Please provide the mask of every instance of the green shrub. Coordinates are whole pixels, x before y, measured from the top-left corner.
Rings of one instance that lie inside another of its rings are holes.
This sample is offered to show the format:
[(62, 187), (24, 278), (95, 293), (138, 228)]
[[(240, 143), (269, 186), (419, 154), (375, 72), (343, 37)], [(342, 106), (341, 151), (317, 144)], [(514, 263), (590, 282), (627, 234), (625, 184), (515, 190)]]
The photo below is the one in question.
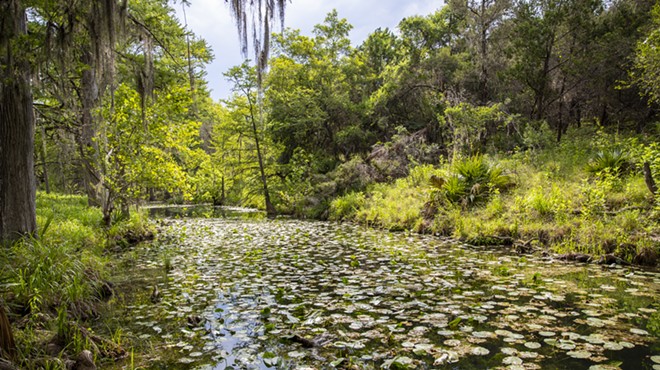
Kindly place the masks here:
[(119, 244), (123, 246), (144, 240), (153, 235), (155, 231), (153, 224), (149, 221), (147, 212), (144, 210), (133, 212), (130, 213), (130, 217), (112, 225), (107, 231), (107, 243), (106, 247), (111, 247)]
[(526, 199), (526, 207), (532, 210), (542, 217), (552, 217), (559, 216), (558, 219), (563, 219), (565, 218), (570, 207), (570, 202), (566, 197), (560, 186), (553, 184), (551, 189), (539, 186), (529, 191), (529, 193)]
[(365, 203), (363, 207), (357, 211), (356, 218), (360, 221), (375, 225), (392, 230), (408, 230), (413, 228), (421, 217), (421, 213), (429, 192), (419, 187), (411, 187), (406, 178), (397, 180), (393, 185), (383, 184), (375, 184), (369, 193), (371, 195), (365, 199)]
[(331, 177), (337, 182), (337, 189), (339, 193), (351, 191), (363, 191), (368, 185), (380, 180), (380, 179), (374, 168), (368, 165), (363, 159), (358, 156), (354, 156), (348, 161), (338, 166), (336, 170), (332, 172)]
[(411, 187), (416, 187), (423, 186), (427, 184), (429, 178), (439, 175), (439, 171), (432, 165), (426, 164), (428, 165), (419, 165), (414, 167), (410, 169), (408, 177), (406, 177), (406, 181), (408, 182)]
[(628, 156), (619, 149), (613, 149), (604, 149), (596, 153), (594, 157), (587, 163), (587, 171), (594, 175), (598, 175), (602, 173), (607, 173), (619, 176), (625, 173), (630, 167), (630, 161)]
[(580, 201), (582, 214), (585, 218), (588, 218), (602, 214), (606, 209), (606, 189), (605, 189), (597, 183), (590, 183), (586, 181), (582, 183), (581, 192), (581, 197)]
[(352, 219), (360, 208), (364, 207), (365, 199), (364, 193), (358, 192), (351, 192), (332, 201), (330, 207), (330, 219), (335, 220)]
[(524, 129), (522, 135), (522, 139), (523, 143), (527, 148), (536, 149), (550, 148), (554, 144), (556, 143), (556, 135), (550, 128), (547, 122), (543, 121), (536, 121), (534, 122), (529, 122)]
[(504, 174), (500, 168), (489, 165), (482, 156), (473, 156), (453, 163), (450, 174), (441, 181), (435, 181), (432, 185), (441, 187), (438, 189), (445, 197), (450, 202), (454, 204), (471, 205), (483, 202), (488, 199), (492, 192), (496, 190), (503, 190), (512, 184), (510, 177)]

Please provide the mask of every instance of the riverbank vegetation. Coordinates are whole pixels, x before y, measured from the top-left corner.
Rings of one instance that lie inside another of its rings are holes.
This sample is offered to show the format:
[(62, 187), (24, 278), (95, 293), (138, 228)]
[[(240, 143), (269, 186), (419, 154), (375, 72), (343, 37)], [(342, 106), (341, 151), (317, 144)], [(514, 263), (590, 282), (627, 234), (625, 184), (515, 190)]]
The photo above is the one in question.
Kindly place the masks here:
[(114, 298), (115, 292), (112, 281), (116, 266), (117, 254), (131, 243), (153, 236), (153, 230), (144, 213), (134, 212), (129, 219), (117, 220), (109, 230), (103, 227), (101, 210), (87, 206), (87, 200), (84, 196), (37, 193), (37, 219), (41, 232), (38, 237), (21, 240), (8, 247), (0, 257), (0, 282), (3, 287), (1, 305), (7, 309), (13, 326), (15, 345), (11, 357), (20, 368), (64, 368), (86, 364), (82, 350), (88, 350), (93, 359), (104, 360), (125, 357), (127, 353), (118, 343), (113, 343), (108, 335), (100, 336), (89, 330), (92, 321), (97, 320), (106, 302)]
[[(659, 208), (644, 179), (644, 163), (651, 158), (656, 169), (659, 163), (657, 141), (645, 144), (635, 137), (627, 138), (604, 133), (597, 126), (577, 128), (558, 146), (500, 154), (471, 156), (434, 166), (422, 165), (412, 168), (409, 175), (390, 184), (374, 184), (363, 191), (350, 193), (331, 201), (330, 219), (352, 220), (392, 230), (407, 230), (451, 236), (473, 245), (512, 245), (520, 252), (545, 251), (588, 254), (595, 262), (607, 255), (619, 257), (626, 263), (654, 265), (658, 262)], [(607, 256), (603, 261), (610, 263), (617, 260)]]
[[(639, 144), (652, 142), (658, 135), (653, 85), (654, 71), (654, 31), (658, 16), (651, 2), (571, 2), (559, 4), (532, 1), (504, 2), (477, 10), (472, 3), (452, 2), (433, 13), (402, 19), (397, 30), (376, 29), (359, 46), (350, 45), (351, 24), (333, 11), (307, 36), (291, 28), (274, 35), (269, 69), (262, 77), (263, 96), (259, 97), (259, 75), (248, 62), (224, 74), (234, 93), (220, 103), (210, 100), (204, 65), (214, 57), (208, 45), (177, 22), (170, 7), (144, 0), (129, 5), (126, 32), (115, 39), (116, 58), (108, 70), (94, 71), (103, 82), (96, 81), (94, 104), (75, 98), (83, 90), (82, 70), (59, 70), (66, 67), (46, 58), (34, 63), (45, 63), (50, 77), (37, 88), (36, 175), (39, 188), (65, 193), (86, 193), (91, 204), (101, 207), (107, 224), (114, 210), (124, 212), (144, 201), (192, 202), (265, 207), (262, 169), (272, 201), (281, 213), (323, 217), (331, 199), (374, 182), (385, 183), (407, 176), (411, 168), (420, 164), (440, 164), (479, 154), (503, 159), (510, 153), (561, 151), (566, 140), (598, 151), (606, 143), (593, 141), (580, 126), (624, 138), (639, 137)], [(629, 154), (637, 150), (633, 141), (618, 141), (619, 151)], [(34, 38), (47, 40), (48, 28), (36, 21)], [(52, 17), (63, 9), (34, 9)], [(63, 60), (82, 59), (74, 49), (71, 55), (58, 55)], [(90, 122), (80, 122), (78, 113), (83, 111)], [(651, 179), (657, 179), (657, 170), (651, 162)], [(615, 136), (601, 136), (602, 141)]]

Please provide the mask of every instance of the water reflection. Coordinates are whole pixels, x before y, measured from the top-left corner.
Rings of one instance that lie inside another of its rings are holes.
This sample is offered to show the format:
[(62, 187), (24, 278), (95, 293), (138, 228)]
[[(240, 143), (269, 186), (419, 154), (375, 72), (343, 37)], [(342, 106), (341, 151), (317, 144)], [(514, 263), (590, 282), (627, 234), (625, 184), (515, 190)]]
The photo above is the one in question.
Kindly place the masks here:
[(181, 205), (177, 206), (167, 205), (152, 205), (144, 208), (149, 210), (150, 217), (155, 218), (209, 218), (232, 219), (262, 219), (266, 216), (265, 212), (255, 209), (238, 207), (205, 205)]

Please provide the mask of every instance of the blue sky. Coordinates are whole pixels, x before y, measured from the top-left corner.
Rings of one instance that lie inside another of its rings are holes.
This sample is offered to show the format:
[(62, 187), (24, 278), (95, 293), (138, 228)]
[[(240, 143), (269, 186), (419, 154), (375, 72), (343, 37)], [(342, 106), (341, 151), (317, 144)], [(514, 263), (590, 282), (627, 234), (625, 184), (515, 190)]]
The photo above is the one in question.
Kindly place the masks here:
[[(318, 0), (292, 0), (287, 6), (285, 21), (285, 27), (300, 29), (303, 34), (310, 35), (314, 25), (321, 23), (331, 9), (337, 9), (339, 16), (348, 20), (353, 26), (350, 36), (354, 46), (359, 45), (374, 29), (388, 27), (394, 30), (401, 19), (408, 16), (429, 14), (443, 5), (442, 0), (373, 0), (369, 1), (351, 0), (322, 1)], [(209, 85), (212, 90), (212, 97), (216, 100), (226, 98), (229, 94), (230, 88), (222, 73), (233, 66), (241, 64), (243, 60), (241, 56), (237, 33), (229, 9), (224, 0), (191, 0), (191, 6), (186, 9), (188, 26), (196, 34), (204, 38), (212, 48), (215, 56), (214, 62), (207, 67)], [(174, 7), (183, 25), (182, 3), (178, 2)]]

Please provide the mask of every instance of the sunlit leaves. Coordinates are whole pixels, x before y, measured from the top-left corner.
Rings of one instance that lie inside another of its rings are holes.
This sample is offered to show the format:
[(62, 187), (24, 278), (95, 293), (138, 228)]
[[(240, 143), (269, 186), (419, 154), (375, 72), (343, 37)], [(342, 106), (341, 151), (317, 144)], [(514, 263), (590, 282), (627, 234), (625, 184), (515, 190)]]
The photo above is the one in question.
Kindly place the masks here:
[(632, 79), (638, 84), (642, 91), (642, 93), (648, 97), (650, 102), (655, 103), (660, 102), (660, 31), (657, 27), (660, 23), (660, 5), (657, 3), (653, 10), (653, 17), (655, 26), (644, 39), (638, 42), (634, 65), (635, 69), (631, 75)]
[(146, 113), (146, 125), (144, 125), (140, 113), (139, 93), (123, 83), (115, 92), (114, 105), (105, 107), (102, 113), (105, 120), (98, 139), (105, 161), (103, 169), (104, 180), (121, 201), (126, 202), (144, 195), (148, 188), (166, 191), (187, 198), (191, 196), (188, 170), (198, 166), (205, 160), (205, 154), (199, 147), (199, 131), (200, 123), (189, 118), (187, 114), (191, 99), (188, 92), (182, 87), (174, 87), (167, 91), (157, 92), (154, 104), (149, 107)]

